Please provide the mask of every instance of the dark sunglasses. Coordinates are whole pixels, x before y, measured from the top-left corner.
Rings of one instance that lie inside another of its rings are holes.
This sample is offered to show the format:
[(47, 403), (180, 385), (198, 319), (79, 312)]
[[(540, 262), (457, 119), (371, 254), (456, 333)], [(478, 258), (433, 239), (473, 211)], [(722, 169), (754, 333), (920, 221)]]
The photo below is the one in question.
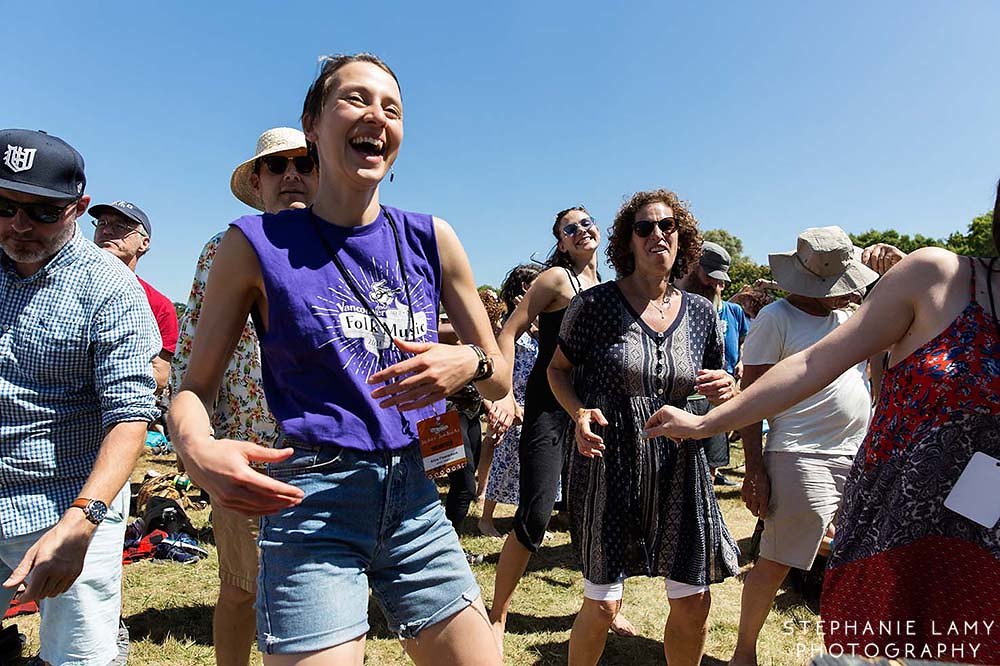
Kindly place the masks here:
[(576, 222), (572, 222), (567, 224), (562, 227), (562, 233), (568, 237), (572, 237), (581, 230), (586, 230), (594, 226), (595, 222), (590, 218), (583, 218)]
[(296, 171), (301, 174), (309, 174), (315, 169), (315, 162), (310, 155), (292, 157), (282, 156), (269, 156), (260, 159), (269, 171), (275, 175), (280, 175), (284, 174), (290, 161), (294, 164)]
[(76, 203), (76, 201), (62, 204), (45, 204), (41, 203), (27, 204), (0, 197), (0, 217), (13, 218), (19, 209), (24, 211), (28, 218), (35, 222), (46, 224), (52, 224), (57, 223), (69, 206)]
[(647, 238), (652, 232), (654, 227), (658, 227), (662, 234), (667, 235), (672, 234), (678, 227), (675, 217), (666, 217), (657, 221), (645, 220), (638, 220), (633, 223), (633, 230), (636, 235), (641, 238)]

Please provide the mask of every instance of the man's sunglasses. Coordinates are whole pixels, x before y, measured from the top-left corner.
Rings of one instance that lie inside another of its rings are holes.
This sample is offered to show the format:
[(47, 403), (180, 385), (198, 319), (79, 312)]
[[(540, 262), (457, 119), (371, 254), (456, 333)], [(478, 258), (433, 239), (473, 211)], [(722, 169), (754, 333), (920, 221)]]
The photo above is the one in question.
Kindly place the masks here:
[(567, 237), (572, 237), (581, 230), (586, 230), (594, 226), (595, 222), (590, 218), (583, 218), (575, 222), (568, 223), (562, 227), (562, 233)]
[(301, 174), (309, 174), (315, 169), (315, 162), (310, 155), (292, 157), (282, 156), (270, 156), (261, 158), (261, 161), (270, 173), (277, 175), (283, 175), (287, 169), (289, 162), (293, 163), (297, 172)]
[(0, 217), (10, 218), (14, 217), (20, 208), (32, 221), (44, 224), (53, 224), (59, 221), (69, 206), (75, 204), (76, 201), (60, 204), (35, 203), (31, 204), (23, 203), (0, 197)]
[(633, 231), (638, 237), (643, 238), (650, 236), (653, 231), (654, 227), (658, 227), (663, 235), (668, 235), (674, 232), (678, 227), (675, 217), (666, 217), (657, 221), (645, 220), (638, 220), (633, 223)]

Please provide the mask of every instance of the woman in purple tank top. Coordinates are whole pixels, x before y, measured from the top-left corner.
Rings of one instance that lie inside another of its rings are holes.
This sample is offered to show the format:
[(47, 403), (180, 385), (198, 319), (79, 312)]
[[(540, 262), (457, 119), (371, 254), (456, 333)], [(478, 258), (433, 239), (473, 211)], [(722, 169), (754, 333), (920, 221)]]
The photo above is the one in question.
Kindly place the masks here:
[[(378, 187), (396, 159), (403, 137), (403, 107), (399, 84), (391, 68), (373, 55), (328, 57), (305, 99), (301, 124), (320, 165), (320, 185), (312, 208), (240, 218), (232, 223), (219, 249), (206, 288), (202, 316), (188, 371), (170, 414), (174, 443), (192, 478), (220, 505), (261, 518), (257, 614), (257, 638), (267, 666), (301, 663), (362, 663), (367, 629), (367, 600), (370, 589), (415, 663), (500, 664), (500, 658), (473, 575), (439, 501), (434, 483), (425, 475), (417, 424), (443, 409), (443, 398), (471, 380), (486, 398), (501, 399), (509, 390), (509, 369), (496, 344), (464, 251), (451, 226), (436, 217), (382, 206)], [(265, 393), (283, 437), (274, 450), (249, 442), (213, 439), (206, 408), (213, 403), (224, 369), (249, 314), (260, 336)], [(466, 346), (438, 345), (436, 326), (439, 302)], [(267, 475), (256, 471), (254, 463), (267, 463)]]

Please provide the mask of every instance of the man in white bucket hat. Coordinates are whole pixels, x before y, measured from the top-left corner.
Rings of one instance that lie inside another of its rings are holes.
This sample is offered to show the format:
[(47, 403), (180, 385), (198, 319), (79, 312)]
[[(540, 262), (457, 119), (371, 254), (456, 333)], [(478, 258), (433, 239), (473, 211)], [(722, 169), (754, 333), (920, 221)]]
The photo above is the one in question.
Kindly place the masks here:
[[(254, 606), (258, 565), (257, 520), (215, 505), (211, 516), (219, 558), (220, 591), (213, 619), (213, 634), (217, 665), (248, 665), (256, 625)], [(308, 151), (303, 133), (297, 129), (280, 127), (267, 130), (259, 137), (254, 155), (236, 167), (230, 181), (231, 190), (239, 201), (266, 213), (276, 213), (288, 208), (308, 206), (314, 198), (318, 185), (318, 165)], [(212, 420), (215, 437), (272, 445), (276, 437), (274, 420), (265, 402), (262, 384), (259, 346), (253, 326), (248, 322), (220, 387)], [(190, 296), (180, 322), (180, 335), (171, 370), (171, 386), (177, 390), (187, 369), (209, 271), (224, 232), (220, 232), (207, 242), (199, 257)]]
[[(756, 643), (777, 591), (792, 567), (809, 571), (838, 508), (846, 477), (867, 429), (871, 407), (863, 363), (846, 372), (817, 394), (768, 419), (770, 428), (765, 448), (762, 444), (762, 424), (758, 422), (741, 430), (746, 456), (746, 471), (741, 494), (751, 512), (765, 521), (758, 560), (744, 582), (737, 647), (730, 664), (757, 664)], [(744, 390), (777, 362), (811, 346), (847, 320), (849, 313), (843, 309), (855, 295), (877, 280), (879, 275), (861, 262), (861, 252), (840, 227), (807, 228), (798, 238), (796, 250), (768, 255), (771, 271), (779, 287), (789, 295), (763, 308), (753, 321), (744, 345)]]

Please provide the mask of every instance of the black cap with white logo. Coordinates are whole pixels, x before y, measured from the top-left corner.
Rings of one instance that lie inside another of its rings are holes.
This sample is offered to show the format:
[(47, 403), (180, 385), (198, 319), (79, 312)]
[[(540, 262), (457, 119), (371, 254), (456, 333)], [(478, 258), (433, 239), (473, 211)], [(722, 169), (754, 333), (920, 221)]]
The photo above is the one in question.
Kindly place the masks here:
[(86, 182), (83, 158), (75, 149), (63, 140), (40, 131), (17, 129), (0, 129), (0, 188), (67, 202), (77, 199), (83, 195)]

